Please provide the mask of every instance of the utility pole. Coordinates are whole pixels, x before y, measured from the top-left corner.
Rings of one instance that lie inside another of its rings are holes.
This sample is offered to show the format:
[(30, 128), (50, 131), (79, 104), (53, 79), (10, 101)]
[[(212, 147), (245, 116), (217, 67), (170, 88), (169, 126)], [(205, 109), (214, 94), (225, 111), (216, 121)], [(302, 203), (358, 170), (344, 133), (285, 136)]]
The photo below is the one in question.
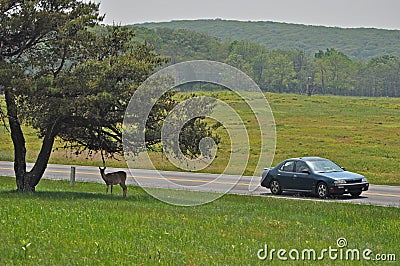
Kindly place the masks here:
[(312, 91), (311, 93), (310, 84), (311, 86), (310, 82), (312, 78), (313, 77), (308, 77), (307, 82), (307, 96), (312, 96)]

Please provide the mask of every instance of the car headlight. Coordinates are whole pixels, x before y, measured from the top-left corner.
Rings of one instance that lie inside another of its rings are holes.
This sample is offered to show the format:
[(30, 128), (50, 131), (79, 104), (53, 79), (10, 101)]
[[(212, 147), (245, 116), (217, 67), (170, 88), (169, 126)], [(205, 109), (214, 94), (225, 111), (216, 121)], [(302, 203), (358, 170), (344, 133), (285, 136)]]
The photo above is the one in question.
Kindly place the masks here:
[(362, 183), (367, 183), (367, 181), (368, 183), (367, 178), (363, 178), (362, 181)]
[(342, 179), (341, 179), (334, 181), (334, 183), (335, 185), (346, 184), (346, 181)]

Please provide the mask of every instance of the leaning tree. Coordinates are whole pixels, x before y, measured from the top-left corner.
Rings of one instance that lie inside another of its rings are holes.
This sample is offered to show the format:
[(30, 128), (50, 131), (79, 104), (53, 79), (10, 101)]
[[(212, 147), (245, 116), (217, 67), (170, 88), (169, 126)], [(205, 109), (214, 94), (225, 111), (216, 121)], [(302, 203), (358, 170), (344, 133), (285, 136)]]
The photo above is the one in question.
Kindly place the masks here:
[[(2, 121), (9, 130), (14, 148), (14, 167), (18, 192), (33, 191), (43, 175), (49, 160), (55, 139), (59, 138), (69, 143), (69, 147), (78, 150), (105, 151), (110, 154), (122, 153), (122, 126), (125, 110), (133, 93), (140, 85), (158, 67), (167, 60), (156, 54), (150, 45), (134, 43), (132, 30), (118, 26), (99, 26), (103, 17), (99, 15), (99, 5), (76, 0), (42, 0), (24, 1), (0, 0), (0, 85), (4, 87), (6, 105), (6, 109), (1, 111)], [(153, 146), (161, 140), (158, 131), (166, 113), (178, 103), (173, 98), (173, 92), (168, 92), (160, 99), (148, 119), (146, 126), (150, 134), (146, 134), (146, 142)], [(26, 147), (23, 124), (35, 129), (42, 140), (41, 148), (33, 168), (28, 172), (26, 161)], [(199, 123), (204, 130), (185, 134), (210, 135), (206, 125)]]

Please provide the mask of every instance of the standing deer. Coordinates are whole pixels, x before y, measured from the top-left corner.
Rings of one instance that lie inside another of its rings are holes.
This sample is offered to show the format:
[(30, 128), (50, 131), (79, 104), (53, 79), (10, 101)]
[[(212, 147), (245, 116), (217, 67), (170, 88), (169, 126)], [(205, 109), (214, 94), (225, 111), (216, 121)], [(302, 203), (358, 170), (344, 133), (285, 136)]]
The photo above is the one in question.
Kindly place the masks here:
[(107, 194), (108, 192), (109, 185), (111, 185), (111, 195), (113, 190), (113, 185), (118, 185), (118, 184), (122, 187), (123, 191), (123, 196), (126, 197), (127, 187), (125, 183), (127, 175), (126, 172), (122, 171), (120, 171), (112, 173), (105, 174), (106, 167), (103, 168), (99, 167), (102, 179), (104, 180), (107, 186), (106, 191)]

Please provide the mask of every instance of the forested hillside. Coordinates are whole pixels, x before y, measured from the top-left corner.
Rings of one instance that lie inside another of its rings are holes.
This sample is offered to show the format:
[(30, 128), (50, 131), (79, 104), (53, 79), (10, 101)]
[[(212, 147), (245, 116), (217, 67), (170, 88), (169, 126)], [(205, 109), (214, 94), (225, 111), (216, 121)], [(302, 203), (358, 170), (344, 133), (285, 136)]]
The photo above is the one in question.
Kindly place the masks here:
[[(136, 26), (136, 40), (152, 44), (158, 53), (170, 58), (170, 64), (190, 60), (213, 60), (227, 63), (247, 73), (264, 91), (312, 94), (316, 93), (321, 94), (384, 97), (400, 97), (400, 56), (387, 54), (367, 59), (359, 60), (353, 59), (342, 51), (328, 46), (314, 53), (308, 52), (301, 49), (270, 49), (263, 45), (254, 42), (230, 40), (222, 41), (206, 34), (187, 30), (174, 30), (165, 28), (151, 29)], [(206, 85), (201, 89), (207, 89)]]
[(297, 49), (312, 53), (329, 48), (333, 48), (344, 53), (353, 59), (367, 59), (388, 54), (400, 56), (400, 31), (390, 30), (360, 28), (354, 29), (348, 29), (318, 26), (312, 26), (293, 24), (270, 22), (252, 22), (217, 20), (191, 20), (141, 24), (141, 26), (153, 29), (157, 28), (186, 29), (204, 33), (217, 37), (222, 40), (245, 40), (265, 45), (269, 49), (273, 50), (277, 49), (292, 50)]

